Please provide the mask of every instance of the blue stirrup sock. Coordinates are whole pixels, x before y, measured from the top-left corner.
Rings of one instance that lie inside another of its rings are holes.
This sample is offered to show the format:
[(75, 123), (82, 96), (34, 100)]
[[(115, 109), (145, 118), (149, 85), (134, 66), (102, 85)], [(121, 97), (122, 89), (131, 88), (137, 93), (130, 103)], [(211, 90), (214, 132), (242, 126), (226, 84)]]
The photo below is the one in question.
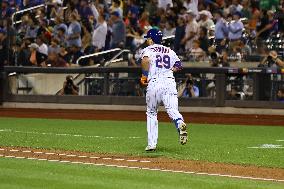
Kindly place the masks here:
[(176, 128), (179, 132), (179, 128), (178, 126), (182, 121), (183, 123), (183, 119), (182, 118), (178, 118), (178, 119), (172, 121), (176, 124), (175, 125)]

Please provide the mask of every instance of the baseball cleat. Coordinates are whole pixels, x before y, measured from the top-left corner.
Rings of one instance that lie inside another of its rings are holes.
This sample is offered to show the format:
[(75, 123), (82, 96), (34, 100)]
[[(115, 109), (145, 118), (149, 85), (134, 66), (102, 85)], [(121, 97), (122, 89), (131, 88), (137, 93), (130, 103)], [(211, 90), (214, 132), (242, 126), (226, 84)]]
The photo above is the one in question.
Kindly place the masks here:
[(187, 127), (185, 123), (181, 123), (179, 126), (179, 133), (180, 143), (183, 145), (187, 143), (188, 137), (187, 131)]
[(156, 151), (156, 147), (147, 146), (145, 149), (146, 152), (151, 152)]

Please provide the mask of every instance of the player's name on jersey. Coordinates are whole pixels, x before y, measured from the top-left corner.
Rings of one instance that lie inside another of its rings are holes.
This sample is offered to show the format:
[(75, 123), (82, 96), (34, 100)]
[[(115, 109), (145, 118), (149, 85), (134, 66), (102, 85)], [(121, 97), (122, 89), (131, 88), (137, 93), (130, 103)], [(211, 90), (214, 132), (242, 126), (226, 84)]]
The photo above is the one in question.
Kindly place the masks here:
[(170, 52), (170, 49), (165, 47), (159, 46), (160, 47), (155, 47), (149, 48), (154, 52), (168, 53)]

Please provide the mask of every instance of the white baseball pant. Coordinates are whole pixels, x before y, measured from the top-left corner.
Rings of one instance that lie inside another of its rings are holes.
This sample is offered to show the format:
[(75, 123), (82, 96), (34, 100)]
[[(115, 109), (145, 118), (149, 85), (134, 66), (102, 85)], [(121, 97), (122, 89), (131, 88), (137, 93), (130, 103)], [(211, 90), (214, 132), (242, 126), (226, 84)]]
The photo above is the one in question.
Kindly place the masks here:
[(177, 129), (178, 129), (178, 125), (182, 122), (183, 122), (183, 118), (181, 114), (179, 113), (178, 108), (178, 101), (176, 85), (174, 78), (161, 78), (157, 79), (153, 78), (149, 82), (147, 89), (146, 97), (147, 109), (147, 124), (148, 142), (148, 146), (155, 147), (156, 147), (158, 139), (158, 121), (157, 116), (158, 108), (161, 103), (162, 102), (166, 110), (168, 115), (175, 123)]

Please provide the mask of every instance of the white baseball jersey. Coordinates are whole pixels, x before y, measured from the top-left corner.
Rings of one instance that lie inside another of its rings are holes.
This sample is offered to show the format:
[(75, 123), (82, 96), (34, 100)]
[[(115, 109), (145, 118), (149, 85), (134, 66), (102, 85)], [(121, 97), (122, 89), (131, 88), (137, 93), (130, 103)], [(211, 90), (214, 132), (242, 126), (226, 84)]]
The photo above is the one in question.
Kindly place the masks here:
[(149, 57), (150, 61), (148, 80), (149, 81), (153, 78), (168, 78), (166, 77), (174, 78), (172, 69), (175, 63), (179, 61), (181, 61), (180, 60), (174, 51), (169, 48), (162, 45), (155, 44), (145, 48), (142, 53), (142, 58), (145, 57)]
[(183, 118), (178, 109), (178, 102), (176, 84), (173, 74), (172, 68), (174, 67), (174, 64), (180, 60), (174, 51), (167, 47), (158, 44), (154, 44), (144, 49), (142, 54), (142, 58), (147, 57), (150, 59), (149, 68), (147, 92), (146, 96), (147, 110), (147, 122), (148, 142), (148, 146), (152, 147), (156, 147), (158, 139), (158, 124), (157, 113), (159, 105), (162, 101), (169, 116), (175, 123), (177, 128), (179, 123), (183, 122)]

